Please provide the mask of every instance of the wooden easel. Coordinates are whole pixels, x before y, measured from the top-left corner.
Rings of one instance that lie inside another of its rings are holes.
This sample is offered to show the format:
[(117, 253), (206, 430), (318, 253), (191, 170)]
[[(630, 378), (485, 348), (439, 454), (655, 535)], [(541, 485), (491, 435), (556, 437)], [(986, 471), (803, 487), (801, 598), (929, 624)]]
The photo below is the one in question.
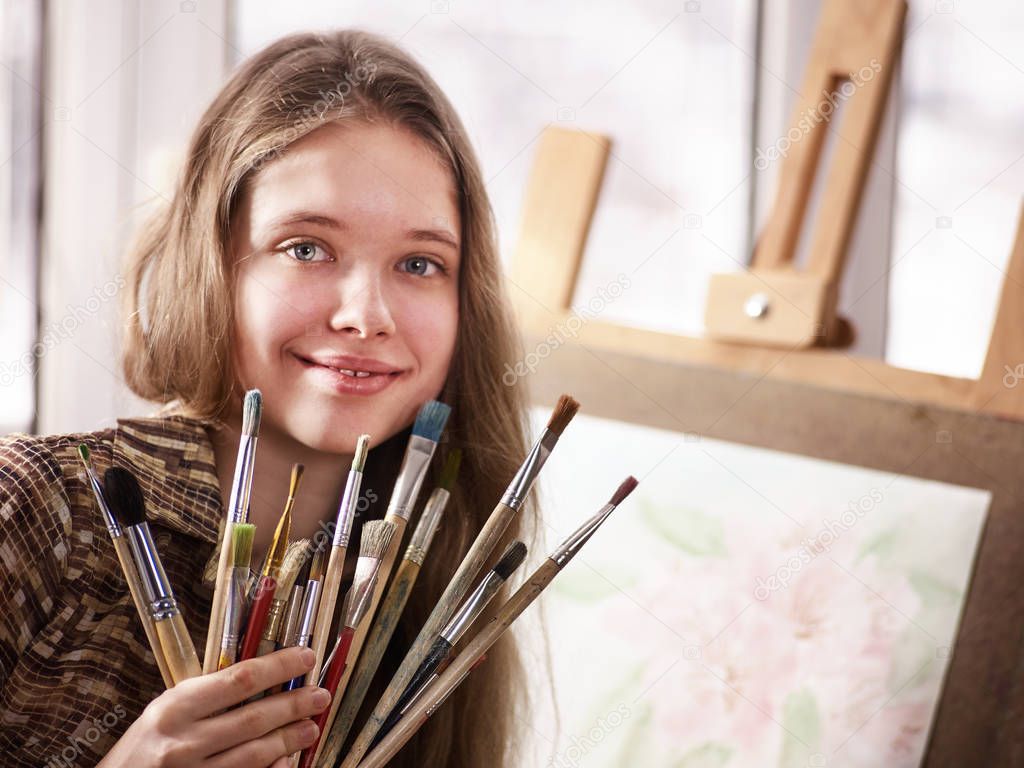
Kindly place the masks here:
[[(590, 319), (551, 353), (528, 379), (533, 402), (550, 406), (563, 391), (573, 392), (587, 414), (988, 490), (992, 499), (946, 680), (924, 759), (924, 766), (995, 766), (1024, 764), (1024, 580), (1024, 473), (1020, 469), (1024, 443), (1024, 380), (1006, 382), (1024, 361), (1024, 207), (981, 377), (975, 380), (901, 369), (879, 360), (854, 357), (841, 350), (805, 344), (806, 332), (786, 348), (734, 343), (655, 332)], [(509, 280), (528, 349), (541, 343), (570, 317), (573, 293), (610, 146), (609, 138), (549, 127), (541, 140), (526, 194), (520, 239)], [(834, 292), (860, 192), (866, 158), (850, 156), (832, 169), (822, 214), (837, 217), (838, 226), (819, 218), (807, 276), (788, 274), (806, 285), (795, 301), (815, 323), (834, 323)], [(752, 271), (773, 282), (772, 269), (787, 269), (804, 213), (807, 166), (816, 155), (813, 143), (786, 158), (777, 211), (760, 242)], [(726, 300), (743, 294), (745, 275), (711, 290), (722, 302), (710, 316), (743, 330), (742, 303)], [(814, 51), (822, 51), (822, 40), (844, 33), (836, 13), (863, 14), (840, 0), (827, 2)], [(879, 26), (901, 25), (905, 8), (901, 0), (877, 0), (874, 5)], [(792, 316), (782, 312), (781, 332), (764, 340), (768, 345), (792, 338)], [(806, 87), (817, 89), (822, 74), (814, 55)], [(899, 42), (881, 32), (874, 43), (892, 54)], [(874, 94), (875, 121), (885, 94)], [(775, 281), (780, 299), (795, 298)], [(799, 317), (796, 328), (814, 327)]]

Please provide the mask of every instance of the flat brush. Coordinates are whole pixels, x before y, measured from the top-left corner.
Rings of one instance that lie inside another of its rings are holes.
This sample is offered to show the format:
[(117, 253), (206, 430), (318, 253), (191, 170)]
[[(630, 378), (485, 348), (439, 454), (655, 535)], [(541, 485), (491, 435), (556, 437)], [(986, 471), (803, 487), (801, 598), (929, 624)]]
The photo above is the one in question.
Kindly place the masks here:
[(319, 608), (316, 619), (312, 645), (315, 656), (314, 664), (308, 676), (311, 681), (319, 679), (332, 625), (349, 542), (359, 498), (364, 467), (368, 451), (370, 436), (362, 433), (357, 440), (353, 457), (335, 523), (335, 529)]
[[(438, 634), (477, 577), (513, 518), (522, 507), (541, 469), (555, 447), (562, 433), (579, 409), (579, 402), (567, 395), (561, 395), (545, 428), (471, 546), (452, 579), (420, 631), (414, 643), (345, 757), (341, 768), (356, 768), (386, 717), (392, 710), (425, 657)], [(338, 760), (343, 744), (332, 731), (323, 750), (326, 759), (323, 764), (333, 764)]]
[[(326, 557), (324, 548), (318, 548), (314, 555), (308, 579), (305, 586), (297, 634), (293, 645), (309, 648), (320, 598)], [(293, 690), (302, 686), (306, 678), (305, 674), (294, 678), (285, 685), (284, 690)]]
[[(449, 406), (439, 401), (431, 400), (424, 404), (418, 412), (395, 483), (384, 519), (395, 524), (395, 533), (388, 548), (383, 557), (380, 572), (370, 603), (368, 613), (371, 617), (375, 616), (386, 585), (391, 576), (408, 520), (411, 515), (429, 465), (445, 427), (451, 411)], [(361, 625), (352, 641), (351, 656), (354, 663), (358, 661), (366, 635), (373, 622), (368, 622)], [(354, 666), (349, 665), (339, 685), (339, 694), (332, 703), (328, 720), (328, 729), (333, 722)]]
[(250, 570), (251, 555), (256, 526), (248, 523), (236, 523), (232, 529), (232, 569), (229, 593), (226, 606), (218, 669), (224, 669), (236, 662), (242, 622), (246, 607), (246, 593)]
[(448, 657), (452, 649), (461, 639), (515, 570), (522, 564), (527, 554), (527, 547), (522, 541), (514, 541), (506, 550), (504, 554), (475, 589), (441, 632), (404, 693), (379, 731), (371, 749), (392, 729), (412, 703), (440, 673), (439, 668)]
[[(323, 686), (333, 697), (336, 692), (338, 685), (345, 670), (351, 645), (356, 629), (366, 617), (372, 593), (380, 571), (381, 559), (388, 547), (395, 532), (395, 524), (385, 521), (371, 521), (364, 525), (361, 532), (359, 553), (354, 576), (346, 601), (342, 628), (330, 662), (326, 668)], [(319, 741), (319, 735), (317, 741), (304, 751), (301, 766), (307, 768), (312, 765)], [(326, 710), (317, 717), (318, 734), (321, 735), (330, 711)]]
[(308, 555), (309, 539), (302, 539), (289, 543), (284, 557), (276, 587), (257, 651), (257, 655), (264, 655), (273, 651), (285, 617), (285, 609), (300, 571)]
[(195, 649), (180, 613), (172, 589), (162, 565), (146, 519), (144, 496), (137, 480), (129, 470), (112, 466), (104, 474), (104, 495), (111, 511), (127, 537), (135, 567), (141, 579), (149, 615), (152, 619), (173, 683), (200, 675), (201, 671)]
[(91, 463), (89, 449), (84, 443), (79, 445), (79, 454), (86, 471), (88, 481), (104, 520), (132, 598), (164, 684), (168, 688), (173, 687), (174, 683), (149, 612), (146, 606), (142, 583), (135, 567), (129, 547), (120, 525), (107, 505), (99, 479)]
[(438, 487), (434, 489), (425, 505), (400, 565), (382, 602), (358, 663), (354, 669), (339, 708), (332, 731), (342, 740), (346, 738), (356, 717), (397, 625), (428, 553), (456, 479), (461, 461), (461, 449), (455, 448), (449, 452), (441, 473)]
[(219, 648), (223, 635), (227, 597), (231, 584), (233, 527), (237, 524), (247, 522), (257, 441), (262, 411), (262, 397), (258, 388), (246, 392), (243, 402), (241, 434), (219, 557), (215, 587), (212, 599), (203, 664), (203, 674), (216, 671), (219, 663)]
[(619, 487), (608, 502), (555, 549), (456, 658), (449, 665), (436, 681), (430, 685), (394, 728), (360, 764), (361, 768), (380, 768), (388, 762), (467, 675), (470, 670), (530, 604), (534, 602), (553, 579), (581, 549), (614, 510), (636, 488), (637, 480), (630, 475)]
[(303, 464), (295, 464), (292, 468), (287, 499), (284, 510), (276, 528), (274, 536), (262, 573), (256, 583), (239, 659), (243, 661), (257, 656), (259, 647), (276, 592), (279, 577), (288, 545), (292, 514), (295, 498), (304, 469)]

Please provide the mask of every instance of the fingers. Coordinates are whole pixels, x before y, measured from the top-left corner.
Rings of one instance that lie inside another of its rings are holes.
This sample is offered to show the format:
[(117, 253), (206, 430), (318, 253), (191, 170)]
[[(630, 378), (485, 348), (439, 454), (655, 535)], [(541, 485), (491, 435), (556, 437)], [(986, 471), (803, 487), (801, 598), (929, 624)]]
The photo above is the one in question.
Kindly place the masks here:
[(315, 653), (309, 648), (292, 647), (238, 663), (218, 672), (186, 680), (171, 689), (188, 702), (188, 716), (194, 721), (236, 705), (257, 694), (308, 672), (312, 668)]
[(323, 711), (330, 704), (330, 695), (323, 689), (313, 686), (307, 686), (293, 691), (276, 694), (208, 719), (201, 720), (195, 727), (195, 737), (203, 746), (203, 756), (219, 753), (241, 744), (261, 737), (297, 721), (311, 717)]
[(256, 766), (277, 765), (281, 759), (312, 745), (318, 734), (318, 728), (312, 720), (303, 720), (280, 728), (259, 738), (242, 744), (209, 759), (205, 764), (211, 768), (252, 768)]

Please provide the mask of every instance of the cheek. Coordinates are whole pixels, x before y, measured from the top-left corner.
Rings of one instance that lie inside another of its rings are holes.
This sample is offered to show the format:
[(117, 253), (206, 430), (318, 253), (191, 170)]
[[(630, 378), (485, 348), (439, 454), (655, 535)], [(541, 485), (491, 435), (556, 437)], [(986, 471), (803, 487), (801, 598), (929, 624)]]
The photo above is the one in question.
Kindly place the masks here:
[(276, 358), (282, 342), (303, 335), (311, 326), (310, 293), (279, 279), (260, 275), (257, 270), (249, 270), (239, 275), (236, 291), (235, 312), (235, 327), (240, 364), (244, 370)]
[(403, 337), (425, 371), (432, 371), (440, 373), (442, 379), (446, 373), (455, 345), (458, 329), (459, 316), (457, 299), (453, 296), (431, 301), (415, 301), (406, 303), (401, 309), (402, 317), (399, 327), (403, 329)]

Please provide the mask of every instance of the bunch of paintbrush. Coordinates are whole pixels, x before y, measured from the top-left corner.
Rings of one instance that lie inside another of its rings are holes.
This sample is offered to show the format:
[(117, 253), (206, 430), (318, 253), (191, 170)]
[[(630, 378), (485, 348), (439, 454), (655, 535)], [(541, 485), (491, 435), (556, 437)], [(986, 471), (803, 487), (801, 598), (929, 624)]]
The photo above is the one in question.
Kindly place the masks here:
[(457, 476), (462, 452), (456, 448), (449, 453), (441, 474), (438, 487), (434, 489), (422, 512), (404, 556), (379, 610), (376, 620), (367, 639), (358, 664), (354, 670), (338, 712), (333, 730), (343, 740), (347, 736), (401, 616), (428, 553)]
[(481, 658), (527, 607), (533, 603), (554, 578), (579, 551), (613, 511), (637, 485), (636, 479), (630, 476), (619, 487), (608, 502), (554, 550), (505, 604), (491, 621), (477, 633), (464, 649), (412, 704), (390, 733), (358, 764), (362, 768), (379, 768), (387, 763), (437, 709), (466, 677)]
[(362, 646), (392, 571), (408, 520), (411, 515), (421, 486), (434, 453), (450, 414), (450, 407), (438, 401), (430, 401), (423, 405), (417, 415), (401, 466), (383, 519), (395, 525), (394, 534), (382, 558), (378, 579), (372, 592), (367, 613), (371, 620), (361, 623), (354, 633), (349, 653), (349, 660), (353, 663), (348, 665), (340, 681), (326, 721), (326, 730), (330, 729), (336, 715), (354, 665), (358, 661)]
[[(563, 431), (579, 409), (579, 403), (567, 395), (562, 395), (555, 407), (547, 425), (527, 456), (499, 502), (480, 531), (453, 577), (419, 633), (414, 643), (345, 757), (341, 768), (355, 768), (366, 753), (371, 742), (407, 687), (443, 628), (475, 580), (514, 517), (522, 507), (541, 469), (555, 447)], [(329, 736), (321, 744), (320, 765), (336, 765), (344, 743), (328, 720)], [(332, 709), (339, 703), (335, 700)]]

